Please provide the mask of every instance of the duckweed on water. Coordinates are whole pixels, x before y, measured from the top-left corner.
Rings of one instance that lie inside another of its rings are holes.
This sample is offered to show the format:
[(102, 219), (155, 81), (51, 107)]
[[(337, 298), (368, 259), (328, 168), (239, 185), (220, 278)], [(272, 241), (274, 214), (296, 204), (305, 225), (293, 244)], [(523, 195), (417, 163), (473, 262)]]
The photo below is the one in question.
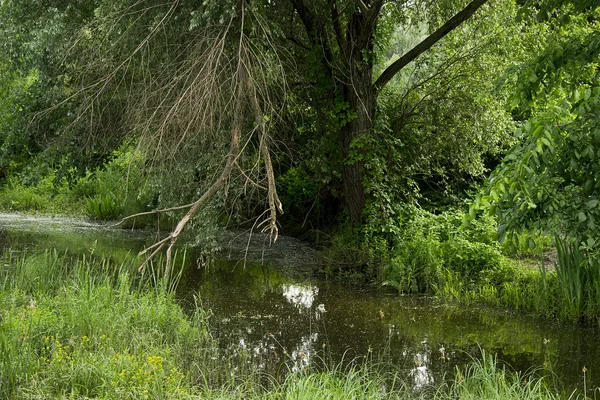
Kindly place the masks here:
[(500, 368), (493, 357), (487, 357), (458, 372), (454, 383), (416, 394), (404, 383), (401, 375), (368, 363), (356, 366), (333, 366), (320, 371), (305, 370), (288, 374), (283, 380), (262, 376), (258, 371), (235, 372), (230, 360), (221, 354), (207, 327), (207, 314), (200, 308), (187, 315), (176, 302), (170, 285), (151, 279), (133, 282), (130, 266), (115, 266), (105, 260), (75, 259), (53, 253), (17, 258), (3, 257), (0, 269), (0, 398), (21, 399), (45, 398), (156, 399), (212, 398), (217, 399), (310, 399), (329, 398), (333, 399), (432, 398), (488, 399), (558, 398), (545, 385), (544, 380), (519, 376)]

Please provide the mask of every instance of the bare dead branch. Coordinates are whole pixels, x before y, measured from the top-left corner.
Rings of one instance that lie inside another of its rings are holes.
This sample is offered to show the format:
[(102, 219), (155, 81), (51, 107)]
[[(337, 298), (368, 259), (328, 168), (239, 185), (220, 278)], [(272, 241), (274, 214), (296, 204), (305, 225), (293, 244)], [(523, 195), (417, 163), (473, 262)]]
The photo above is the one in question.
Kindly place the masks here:
[(129, 220), (144, 216), (153, 215), (170, 212), (172, 211), (176, 211), (192, 207), (194, 203), (184, 205), (163, 209), (161, 209), (144, 212), (138, 213), (131, 215), (125, 217), (118, 222), (109, 226), (110, 227), (116, 227), (120, 225)]
[(265, 119), (255, 92), (254, 87), (248, 87), (250, 104), (254, 115), (255, 123), (259, 126), (260, 150), (265, 163), (265, 172), (267, 176), (268, 186), (268, 191), (267, 195), (268, 201), (268, 205), (270, 213), (268, 219), (268, 225), (263, 228), (263, 232), (269, 232), (269, 236), (271, 241), (275, 242), (278, 237), (277, 214), (278, 211), (283, 214), (283, 208), (277, 194), (275, 179), (269, 148), (269, 137)]
[(220, 176), (204, 193), (197, 201), (192, 204), (189, 210), (186, 214), (178, 223), (174, 230), (168, 236), (157, 243), (143, 250), (140, 254), (144, 254), (154, 246), (158, 246), (156, 250), (152, 253), (140, 267), (141, 272), (150, 260), (161, 250), (168, 241), (170, 241), (166, 254), (166, 265), (165, 276), (168, 275), (172, 257), (172, 251), (180, 235), (188, 223), (199, 211), (204, 204), (216, 194), (219, 189), (225, 185), (229, 178), (234, 164), (239, 155), (239, 150), (243, 119), (244, 109), (243, 97), (244, 93), (244, 86), (246, 78), (246, 72), (243, 68), (239, 68), (238, 73), (240, 76), (236, 98), (235, 118), (231, 132), (231, 138), (230, 149), (227, 157), (227, 161)]

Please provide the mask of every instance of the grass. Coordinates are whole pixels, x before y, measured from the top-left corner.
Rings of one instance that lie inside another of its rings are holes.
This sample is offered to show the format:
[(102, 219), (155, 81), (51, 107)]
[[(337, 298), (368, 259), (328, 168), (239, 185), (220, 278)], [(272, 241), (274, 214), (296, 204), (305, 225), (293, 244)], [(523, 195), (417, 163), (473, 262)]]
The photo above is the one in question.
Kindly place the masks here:
[[(447, 212), (435, 215), (419, 210), (399, 223), (398, 232), (378, 247), (377, 242), (372, 240), (374, 250), (380, 249), (377, 258), (380, 282), (384, 285), (393, 287), (401, 293), (425, 293), (446, 299), (467, 303), (477, 303), (528, 312), (559, 319), (590, 324), (600, 324), (600, 260), (590, 249), (582, 249), (580, 244), (574, 245), (572, 240), (553, 239), (558, 255), (556, 266), (548, 271), (543, 264), (536, 268), (531, 266), (531, 259), (536, 249), (541, 260), (541, 251), (550, 249), (550, 239), (537, 232), (515, 234), (512, 241), (500, 244), (496, 241), (497, 227), (494, 220), (483, 220), (467, 226), (459, 225), (462, 218), (460, 212)], [(530, 257), (526, 260), (518, 258), (522, 256)]]
[[(0, 189), (0, 210), (19, 212), (71, 215), (82, 215), (94, 220), (102, 221), (119, 219), (125, 216), (155, 208), (158, 192), (148, 182), (148, 178), (143, 170), (144, 162), (142, 155), (126, 146), (122, 149), (114, 152), (113, 158), (104, 165), (92, 171), (78, 171), (74, 168), (69, 168), (68, 173), (54, 169), (47, 169), (34, 180), (27, 176), (13, 175)], [(135, 226), (139, 226), (155, 223), (155, 218), (139, 218)]]
[(132, 279), (129, 265), (115, 266), (104, 260), (73, 259), (53, 252), (37, 256), (14, 259), (5, 257), (0, 281), (0, 382), (0, 398), (107, 398), (132, 399), (181, 397), (194, 391), (194, 382), (199, 382), (205, 369), (210, 367), (216, 350), (207, 329), (205, 313), (198, 309), (189, 317), (175, 302), (172, 293), (164, 282), (151, 286), (148, 279)]
[(483, 270), (478, 276), (467, 280), (464, 273), (445, 267), (432, 291), (438, 297), (469, 303), (480, 303), (527, 312), (568, 321), (581, 322), (592, 325), (600, 323), (600, 264), (596, 258), (586, 256), (579, 247), (557, 240), (558, 260), (554, 270), (548, 270), (542, 263), (538, 269), (527, 268), (514, 260), (507, 260), (495, 268)]
[(186, 314), (176, 302), (173, 292), (175, 280), (164, 280), (159, 269), (144, 277), (135, 276), (135, 262), (115, 264), (105, 259), (76, 258), (54, 252), (16, 257), (5, 254), (0, 260), (0, 398), (21, 399), (57, 398), (70, 399), (200, 399), (406, 399), (429, 398), (439, 399), (504, 398), (557, 398), (546, 387), (543, 380), (525, 376), (505, 371), (494, 358), (488, 356), (457, 372), (454, 383), (416, 394), (405, 383), (403, 376), (393, 368), (381, 367), (373, 362), (364, 364), (344, 364), (316, 369), (309, 368), (277, 378), (237, 365), (220, 352), (208, 329), (209, 322), (206, 312), (197, 307), (191, 314)]
[(534, 374), (523, 374), (516, 372), (512, 372), (500, 364), (495, 356), (489, 355), (482, 351), (482, 358), (473, 360), (465, 369), (457, 371), (455, 380), (447, 392), (443, 394), (442, 398), (450, 397), (467, 400), (504, 399), (559, 399), (559, 395), (551, 390), (543, 378), (536, 378)]
[(36, 185), (27, 186), (22, 183), (17, 179), (14, 179), (5, 184), (0, 191), (0, 209), (8, 211), (26, 212), (30, 213), (34, 212), (54, 214), (63, 214), (80, 215), (84, 213), (85, 203), (83, 199), (73, 195), (69, 189), (65, 186), (60, 186), (56, 187), (53, 183), (54, 175), (50, 175)]

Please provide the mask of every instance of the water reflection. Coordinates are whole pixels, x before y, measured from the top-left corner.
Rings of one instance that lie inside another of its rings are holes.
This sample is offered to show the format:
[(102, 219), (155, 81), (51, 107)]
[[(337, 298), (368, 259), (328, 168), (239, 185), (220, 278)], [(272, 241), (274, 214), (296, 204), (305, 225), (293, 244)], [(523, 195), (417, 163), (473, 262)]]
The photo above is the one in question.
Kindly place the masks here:
[(311, 308), (315, 298), (318, 294), (319, 289), (315, 286), (307, 286), (292, 284), (290, 285), (283, 285), (283, 295), (287, 300), (289, 302), (298, 308), (302, 312), (306, 310)]
[[(287, 267), (250, 264), (241, 269), (236, 260), (220, 260), (209, 270), (192, 265), (186, 269), (180, 285), (179, 299), (184, 306), (193, 305), (196, 296), (201, 306), (212, 311), (210, 325), (214, 336), (225, 352), (224, 357), (237, 357), (254, 367), (275, 375), (282, 371), (299, 370), (322, 359), (333, 364), (367, 357), (391, 362), (402, 368), (407, 379), (415, 389), (440, 384), (444, 376), (450, 376), (457, 365), (464, 365), (479, 355), (481, 348), (521, 371), (543, 365), (563, 382), (566, 393), (583, 386), (582, 367), (586, 367), (587, 388), (600, 386), (600, 334), (597, 329), (555, 324), (551, 321), (495, 310), (457, 306), (426, 298), (400, 297), (379, 292), (367, 292), (294, 274), (287, 263)], [(21, 221), (15, 216), (0, 216), (0, 244), (13, 249), (58, 247), (76, 253), (109, 255), (116, 260), (138, 250), (153, 239), (153, 233), (115, 231), (91, 224), (52, 220), (42, 221), (31, 219)]]
[(426, 353), (417, 352), (414, 356), (414, 361), (415, 367), (410, 370), (410, 375), (413, 380), (413, 390), (420, 390), (434, 383), (434, 380), (432, 374), (428, 368), (429, 362), (429, 355)]
[[(230, 272), (232, 267), (224, 264), (208, 273), (198, 271), (199, 295), (220, 319), (213, 326), (223, 348), (236, 345), (242, 337), (254, 356), (256, 366), (270, 372), (297, 370), (324, 359), (336, 364), (342, 360), (359, 360), (367, 357), (392, 362), (405, 369), (405, 376), (415, 390), (440, 384), (445, 377), (451, 377), (456, 367), (468, 363), (484, 349), (520, 371), (546, 364), (571, 390), (581, 384), (579, 363), (588, 367), (587, 378), (599, 383), (600, 372), (591, 368), (600, 358), (600, 341), (595, 330), (560, 326), (550, 322), (516, 314), (486, 309), (465, 308), (441, 303), (433, 299), (395, 296), (349, 289), (340, 285), (290, 277), (274, 268), (250, 265), (243, 271)], [(263, 289), (258, 297), (255, 287), (258, 281)], [(572, 340), (560, 340), (567, 333)]]

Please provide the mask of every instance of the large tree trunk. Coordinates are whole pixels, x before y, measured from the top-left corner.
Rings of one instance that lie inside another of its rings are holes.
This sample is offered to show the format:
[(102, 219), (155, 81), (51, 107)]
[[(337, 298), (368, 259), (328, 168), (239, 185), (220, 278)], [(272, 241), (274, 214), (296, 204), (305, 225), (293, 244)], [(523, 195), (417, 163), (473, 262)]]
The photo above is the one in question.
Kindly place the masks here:
[[(473, 0), (460, 11), (420, 43), (393, 63), (373, 83), (373, 34), (385, 0), (356, 0), (345, 2), (343, 7), (338, 8), (337, 1), (324, 2), (330, 7), (330, 15), (317, 12), (313, 2), (306, 0), (290, 0), (304, 25), (313, 50), (321, 52), (322, 56), (320, 61), (324, 71), (329, 72), (336, 82), (332, 88), (338, 95), (340, 87), (342, 96), (349, 106), (353, 119), (340, 126), (339, 135), (344, 166), (342, 171), (344, 200), (352, 224), (363, 223), (363, 212), (367, 199), (364, 186), (364, 162), (359, 156), (357, 160), (352, 157), (352, 142), (366, 134), (373, 128), (376, 107), (377, 93), (397, 74), (407, 65), (468, 19), (472, 17), (477, 10), (489, 0)], [(333, 52), (334, 45), (327, 33), (327, 26), (332, 26), (339, 52)], [(339, 10), (352, 10), (347, 19), (341, 18)], [(335, 96), (331, 96), (331, 101), (335, 102)], [(330, 18), (329, 23), (325, 23), (326, 18)]]
[(375, 2), (372, 9), (364, 13), (356, 13), (351, 16), (346, 29), (346, 36), (342, 43), (345, 48), (343, 52), (345, 59), (347, 80), (342, 90), (344, 99), (348, 104), (352, 113), (350, 121), (340, 128), (340, 139), (342, 146), (342, 156), (344, 161), (343, 174), (343, 186), (345, 203), (348, 210), (350, 220), (352, 224), (359, 224), (363, 222), (363, 212), (366, 202), (366, 196), (364, 186), (364, 163), (360, 149), (355, 150), (359, 153), (356, 158), (352, 157), (352, 142), (368, 133), (373, 128), (376, 104), (376, 91), (373, 85), (373, 58), (371, 54), (373, 50), (373, 36), (377, 19), (382, 2)]
[(366, 202), (366, 198), (364, 186), (364, 162), (361, 158), (361, 150), (356, 148), (358, 159), (352, 159), (351, 143), (356, 139), (366, 134), (373, 128), (376, 100), (376, 93), (372, 84), (372, 66), (365, 63), (356, 64), (352, 65), (352, 83), (343, 87), (343, 95), (353, 114), (353, 119), (340, 128), (340, 139), (342, 146), (342, 156), (344, 161), (343, 174), (343, 186), (345, 202), (348, 210), (350, 221), (354, 224), (363, 222), (363, 212)]

